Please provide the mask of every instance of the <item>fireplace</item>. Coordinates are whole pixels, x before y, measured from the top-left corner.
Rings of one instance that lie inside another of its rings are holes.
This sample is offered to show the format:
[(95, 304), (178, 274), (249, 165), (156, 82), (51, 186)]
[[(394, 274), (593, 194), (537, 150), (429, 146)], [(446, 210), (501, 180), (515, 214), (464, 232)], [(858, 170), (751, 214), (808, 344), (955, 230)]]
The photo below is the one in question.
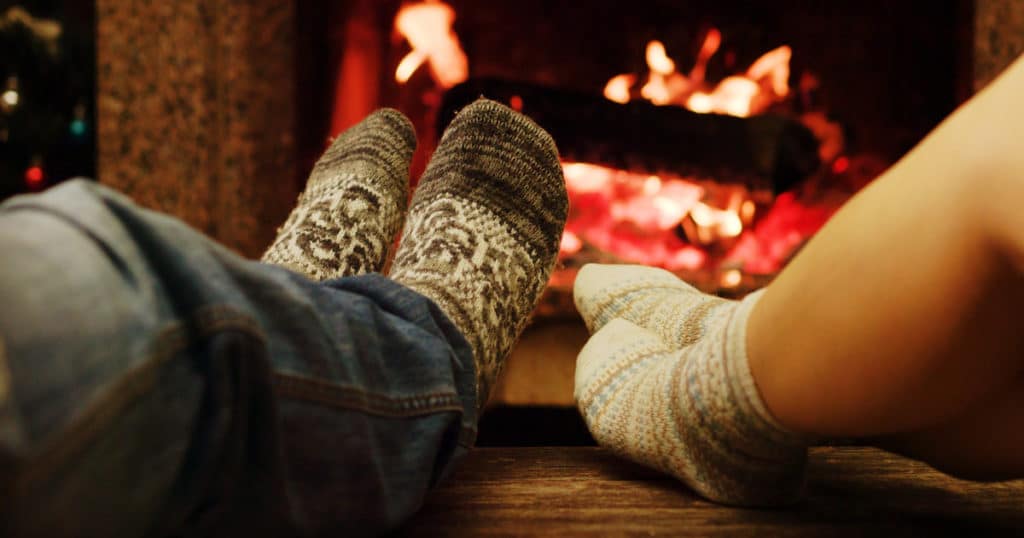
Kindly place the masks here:
[[(242, 4), (221, 0), (180, 2), (174, 14), (144, 1), (98, 2), (99, 66), (99, 176), (144, 203), (175, 214), (248, 256), (257, 255), (286, 214), (306, 174), (328, 139), (378, 106), (397, 107), (415, 120), (420, 146), (413, 163), (413, 177), (420, 175), (452, 109), (481, 93), (521, 109), (554, 132), (566, 161), (567, 182), (574, 193), (574, 221), (564, 245), (563, 263), (531, 328), (513, 354), (497, 399), (509, 404), (571, 405), (572, 365), (586, 334), (568, 301), (573, 268), (586, 261), (637, 261), (665, 266), (705, 290), (736, 297), (765, 284), (835, 208), (891, 164), (958, 104), (1024, 50), (1024, 8), (1011, 0), (945, 0), (922, 7), (880, 0), (731, 2), (696, 0), (682, 4), (666, 0), (551, 2), (540, 0), (445, 0), (454, 16), (451, 28), (465, 57), (465, 76), (439, 80), (428, 61), (395, 80), (399, 65), (425, 59), (394, 26), (400, 7), (421, 2), (393, 0), (304, 1), (266, 0)], [(781, 99), (749, 105), (759, 114), (738, 118), (738, 108), (708, 106), (720, 81), (740, 76), (739, 90), (774, 85), (775, 76), (750, 73), (761, 57), (784, 46), (789, 50), (787, 88)], [(675, 73), (702, 82), (680, 92)], [(645, 89), (654, 71), (669, 90)], [(140, 25), (147, 16), (162, 24)]]
[(882, 172), (970, 94), (972, 2), (950, 0), (932, 4), (927, 11), (909, 3), (846, 0), (827, 4), (794, 0), (751, 2), (594, 1), (586, 4), (532, 0), (497, 0), (485, 3), (463, 0), (358, 1), (308, 4), (299, 15), (316, 42), (330, 45), (310, 55), (303, 87), (313, 96), (304, 123), (311, 128), (302, 148), (308, 166), (329, 137), (380, 105), (397, 107), (413, 119), (421, 142), (413, 168), (414, 181), (422, 171), (445, 125), (460, 107), (483, 95), (520, 110), (551, 132), (560, 148), (570, 199), (570, 214), (559, 263), (531, 326), (510, 360), (506, 378), (496, 391), (499, 402), (523, 404), (570, 404), (573, 360), (586, 335), (572, 305), (571, 289), (576, 270), (586, 262), (639, 263), (664, 267), (705, 291), (737, 298), (766, 284), (844, 201)]

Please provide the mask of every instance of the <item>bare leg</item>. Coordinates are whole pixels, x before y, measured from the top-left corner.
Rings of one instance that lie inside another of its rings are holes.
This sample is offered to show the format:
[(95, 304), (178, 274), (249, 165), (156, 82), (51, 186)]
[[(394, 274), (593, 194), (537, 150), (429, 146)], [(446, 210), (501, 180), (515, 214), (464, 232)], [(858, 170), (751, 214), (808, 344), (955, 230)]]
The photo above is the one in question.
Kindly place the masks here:
[[(1024, 415), (1024, 334), (1017, 314), (1024, 303), (1024, 216), (1016, 205), (1024, 198), (1024, 161), (1013, 146), (1019, 144), (1015, 129), (1024, 119), (1024, 61), (1018, 60), (1003, 76), (947, 120), (896, 166), (849, 202), (774, 281), (750, 315), (747, 337), (750, 368), (769, 411), (784, 425), (797, 431), (828, 436), (886, 436), (887, 445), (945, 468), (973, 474), (969, 463), (995, 456), (991, 443), (978, 442), (997, 437), (1014, 446), (999, 458), (1007, 474), (1024, 476), (1024, 439), (1013, 431)], [(986, 466), (977, 473), (992, 477), (999, 470)]]
[(629, 459), (668, 472), (711, 501), (744, 506), (779, 505), (801, 498), (808, 444), (816, 437), (860, 437), (962, 477), (990, 479), (1024, 476), (1024, 436), (1017, 427), (1024, 416), (1024, 340), (1016, 314), (1024, 303), (1024, 214), (1016, 206), (1024, 197), (1024, 158), (1017, 155), (1015, 126), (1024, 122), (1024, 106), (1015, 106), (1024, 89), (1024, 61), (1019, 61), (1008, 73), (946, 121), (905, 158), (846, 205), (767, 289), (737, 303), (705, 295), (663, 270), (648, 267), (589, 264), (580, 270), (573, 290), (577, 308), (593, 334), (577, 359), (575, 399), (597, 442)]

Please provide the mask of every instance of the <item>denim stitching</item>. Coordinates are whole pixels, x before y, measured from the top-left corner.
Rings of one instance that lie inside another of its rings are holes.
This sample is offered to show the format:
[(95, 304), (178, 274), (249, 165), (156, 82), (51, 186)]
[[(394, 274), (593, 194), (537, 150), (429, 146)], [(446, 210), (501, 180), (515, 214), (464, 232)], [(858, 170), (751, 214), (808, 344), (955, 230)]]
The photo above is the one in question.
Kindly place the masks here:
[[(98, 432), (104, 430), (117, 415), (143, 395), (150, 391), (156, 380), (156, 373), (162, 365), (190, 345), (188, 324), (175, 323), (160, 330), (154, 339), (150, 356), (123, 374), (90, 403), (87, 409), (75, 418), (63, 429), (42, 442), (35, 465), (29, 465), (16, 480), (15, 488), (19, 489), (44, 478), (51, 472), (61, 467), (78, 452), (84, 449), (94, 438)], [(265, 341), (258, 327), (249, 317), (239, 313), (228, 306), (215, 305), (197, 309), (190, 319), (200, 338), (204, 338), (222, 330), (236, 330)]]
[[(160, 330), (154, 339), (150, 356), (123, 374), (62, 430), (43, 441), (35, 461), (24, 468), (14, 480), (14, 491), (22, 491), (30, 485), (43, 480), (82, 450), (126, 408), (153, 387), (159, 367), (191, 344), (189, 326), (201, 340), (223, 330), (236, 330), (254, 337), (265, 344), (266, 337), (255, 320), (227, 305), (211, 305), (198, 308), (186, 323), (175, 323)], [(276, 394), (348, 410), (389, 417), (410, 417), (439, 412), (466, 412), (458, 396), (453, 393), (430, 393), (404, 398), (392, 398), (318, 380), (276, 373), (272, 373), (272, 383)], [(476, 436), (476, 428), (463, 425), (458, 442), (469, 449)]]
[(30, 484), (43, 480), (52, 472), (60, 468), (71, 458), (86, 447), (96, 434), (110, 424), (117, 415), (150, 389), (155, 382), (157, 369), (171, 357), (187, 347), (188, 341), (179, 325), (163, 329), (154, 341), (158, 350), (147, 359), (125, 373), (90, 404), (88, 409), (73, 419), (69, 425), (43, 442), (34, 465), (28, 465), (16, 480), (15, 489), (22, 490)]
[(465, 410), (458, 396), (453, 393), (427, 393), (409, 397), (395, 398), (364, 391), (354, 387), (329, 383), (316, 379), (275, 372), (273, 376), (273, 384), (279, 395), (347, 410), (353, 410), (381, 416), (394, 417), (410, 417), (444, 411), (455, 411), (462, 414)]

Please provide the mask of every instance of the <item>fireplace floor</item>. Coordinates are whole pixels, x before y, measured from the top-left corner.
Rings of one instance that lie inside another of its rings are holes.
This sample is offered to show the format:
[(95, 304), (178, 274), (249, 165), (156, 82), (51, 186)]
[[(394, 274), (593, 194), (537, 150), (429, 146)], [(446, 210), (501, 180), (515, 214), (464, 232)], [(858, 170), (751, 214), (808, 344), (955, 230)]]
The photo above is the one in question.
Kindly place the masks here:
[(595, 444), (576, 408), (573, 396), (576, 357), (590, 336), (581, 319), (542, 319), (534, 322), (527, 328), (513, 349), (500, 376), (479, 424), (478, 446), (591, 446)]
[(581, 319), (536, 321), (527, 328), (513, 349), (499, 378), (489, 402), (491, 406), (528, 406), (575, 407), (573, 396), (576, 356), (590, 337)]
[(781, 510), (754, 510), (730, 508), (703, 501), (673, 479), (617, 458), (598, 447), (546, 447), (542, 448), (481, 448), (472, 452), (451, 478), (427, 496), (425, 505), (397, 536), (725, 536), (1003, 536), (1024, 534), (1024, 481), (984, 484), (955, 480), (920, 464), (873, 448), (814, 448), (810, 455), (808, 497), (798, 506)]
[(705, 502), (672, 478), (623, 460), (595, 446), (573, 404), (572, 391), (576, 355), (589, 337), (581, 320), (546, 321), (529, 327), (514, 350), (481, 424), (479, 445), (448, 480), (428, 495), (424, 506), (396, 536), (761, 536), (959, 536), (1024, 535), (1024, 480), (991, 484), (968, 482), (946, 476), (920, 463), (870, 447), (853, 446), (818, 447), (811, 449), (807, 498), (800, 505), (782, 510), (745, 510)]

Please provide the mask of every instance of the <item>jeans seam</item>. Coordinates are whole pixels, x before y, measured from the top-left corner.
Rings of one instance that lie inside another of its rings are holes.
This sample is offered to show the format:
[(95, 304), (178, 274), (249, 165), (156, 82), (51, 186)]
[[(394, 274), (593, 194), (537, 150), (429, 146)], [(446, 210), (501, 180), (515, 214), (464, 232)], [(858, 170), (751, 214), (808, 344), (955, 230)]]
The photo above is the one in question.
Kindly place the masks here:
[(399, 418), (418, 416), (432, 413), (452, 411), (464, 413), (465, 409), (458, 395), (452, 392), (440, 392), (426, 393), (405, 397), (392, 397), (365, 391), (355, 387), (331, 383), (316, 379), (277, 372), (273, 372), (273, 385), (278, 395), (346, 410), (358, 411), (379, 416)]
[[(43, 481), (91, 443), (118, 415), (150, 390), (156, 381), (156, 374), (162, 365), (192, 344), (192, 334), (201, 339), (223, 330), (234, 330), (246, 333), (265, 343), (266, 337), (256, 321), (229, 305), (211, 305), (198, 308), (183, 322), (176, 322), (161, 329), (154, 339), (148, 357), (124, 373), (86, 406), (86, 410), (72, 419), (69, 424), (40, 443), (41, 447), (14, 479), (13, 491), (21, 491)], [(320, 380), (273, 372), (272, 385), (276, 396), (286, 396), (313, 403), (385, 417), (404, 418), (442, 412), (466, 413), (458, 394), (450, 392), (435, 392), (400, 398), (395, 398), (329, 383)], [(463, 424), (457, 444), (470, 448), (476, 436), (476, 428)]]
[[(71, 420), (69, 424), (42, 442), (38, 454), (15, 479), (15, 489), (19, 491), (46, 478), (50, 472), (60, 468), (71, 458), (94, 440), (97, 432), (101, 431), (111, 423), (117, 415), (150, 390), (154, 384), (158, 368), (190, 345), (188, 324), (177, 322), (160, 330), (153, 340), (152, 350), (148, 357), (122, 375), (89, 404), (86, 410)], [(218, 330), (230, 329), (244, 332), (261, 340), (266, 339), (252, 319), (224, 304), (198, 308), (189, 319), (201, 339)]]

